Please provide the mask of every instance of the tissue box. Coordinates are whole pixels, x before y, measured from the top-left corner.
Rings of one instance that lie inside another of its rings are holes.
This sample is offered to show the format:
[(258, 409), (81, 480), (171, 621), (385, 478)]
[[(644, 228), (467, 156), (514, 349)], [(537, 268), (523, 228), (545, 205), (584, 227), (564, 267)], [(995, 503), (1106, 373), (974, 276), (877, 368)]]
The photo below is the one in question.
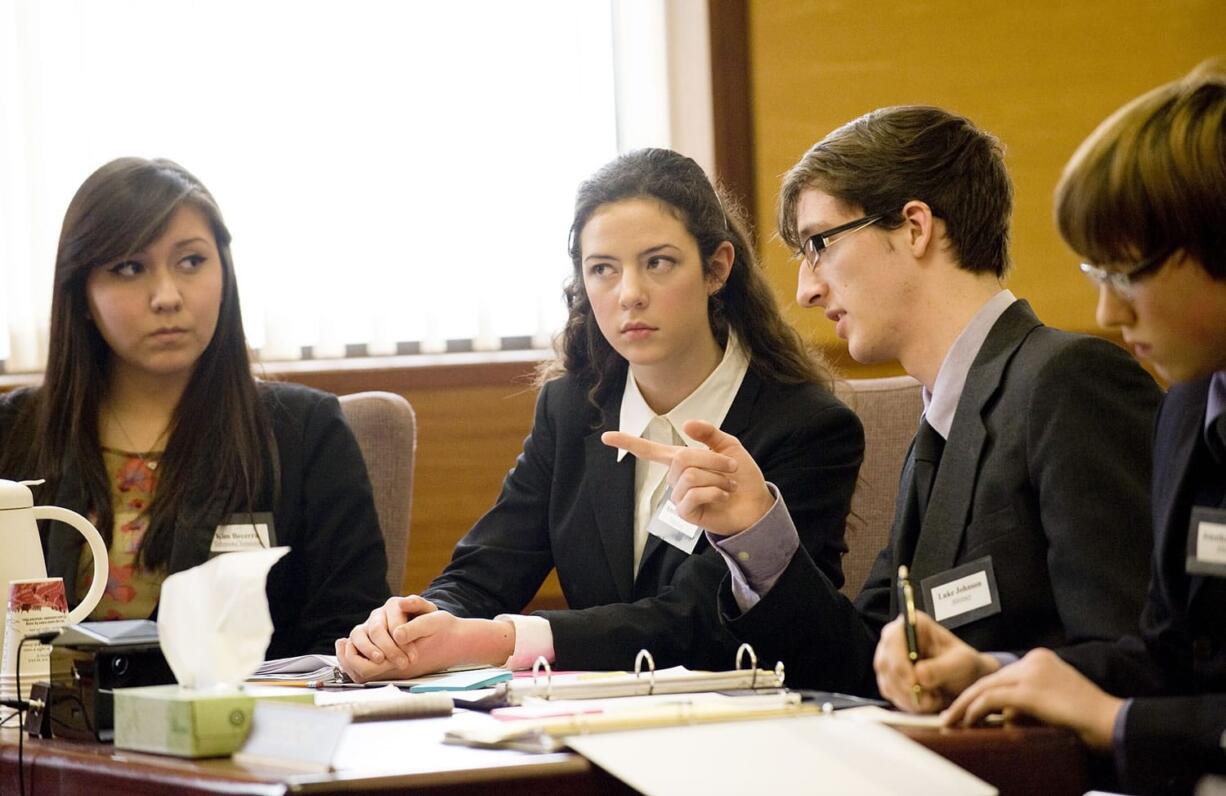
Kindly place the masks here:
[(114, 690), (114, 744), (117, 748), (194, 758), (230, 755), (244, 743), (249, 731), (255, 700), (262, 699), (314, 704), (315, 691), (295, 688), (246, 685), (241, 690), (225, 693), (198, 692), (173, 685), (118, 689)]

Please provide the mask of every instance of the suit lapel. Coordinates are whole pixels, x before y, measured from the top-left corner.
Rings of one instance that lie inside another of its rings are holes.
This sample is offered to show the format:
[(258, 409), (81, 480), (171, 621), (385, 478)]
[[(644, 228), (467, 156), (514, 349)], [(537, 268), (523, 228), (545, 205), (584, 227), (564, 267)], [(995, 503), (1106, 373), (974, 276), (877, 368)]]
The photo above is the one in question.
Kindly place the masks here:
[(915, 542), (919, 534), (919, 518), (915, 509), (917, 505), (916, 494), (917, 487), (914, 479), (916, 441), (914, 437), (905, 456), (904, 463), (899, 480), (899, 492), (896, 498), (894, 526), (891, 532), (891, 544), (893, 563), (892, 572), (901, 564), (912, 564)]
[(168, 569), (168, 573), (176, 573), (207, 562), (215, 529), (222, 523), (231, 495), (228, 489), (213, 489), (206, 457), (197, 457), (192, 468), (192, 488), (187, 492), (184, 503), (176, 519)]
[[(1176, 562), (1176, 573), (1185, 573), (1189, 529), (1187, 521), (1180, 524), (1180, 515), (1192, 505), (1196, 498), (1194, 493), (1196, 486), (1192, 477), (1192, 463), (1202, 433), (1207, 403), (1209, 381), (1205, 380), (1203, 387), (1188, 395), (1187, 405), (1170, 408), (1177, 413), (1178, 427), (1173, 443), (1172, 465), (1168, 483), (1163, 485), (1163, 507), (1154, 513), (1162, 518), (1160, 528), (1170, 530), (1165, 539), (1166, 549), (1160, 554), (1172, 556)], [(1205, 576), (1189, 575), (1188, 604), (1190, 608), (1207, 580)]]
[(585, 438), (585, 469), (589, 492), (602, 546), (621, 601), (631, 602), (633, 586), (634, 488), (635, 458), (629, 454), (618, 463), (616, 450), (603, 444), (599, 435), (610, 428), (607, 424)]
[(627, 454), (619, 463), (616, 450), (602, 443), (600, 437), (603, 432), (618, 429), (626, 372), (623, 371), (618, 384), (611, 389), (609, 398), (602, 409), (603, 419), (601, 426), (584, 437), (584, 477), (606, 562), (622, 602), (631, 602), (633, 589), (634, 497), (635, 457)]
[(966, 519), (971, 507), (986, 434), (983, 416), (986, 405), (999, 389), (1005, 371), (1015, 351), (1028, 334), (1041, 324), (1025, 301), (1017, 301), (997, 320), (972, 364), (959, 400), (950, 434), (945, 446), (917, 543), (912, 568), (916, 582), (954, 566), (966, 527)]

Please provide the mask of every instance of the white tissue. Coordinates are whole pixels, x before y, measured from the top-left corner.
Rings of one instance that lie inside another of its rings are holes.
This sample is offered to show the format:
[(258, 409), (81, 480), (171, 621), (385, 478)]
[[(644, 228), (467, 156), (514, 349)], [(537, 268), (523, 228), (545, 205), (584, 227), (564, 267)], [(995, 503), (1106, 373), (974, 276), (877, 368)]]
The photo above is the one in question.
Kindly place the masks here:
[(179, 684), (184, 688), (222, 690), (235, 688), (252, 674), (262, 663), (273, 630), (265, 588), (267, 575), (273, 564), (289, 551), (288, 546), (222, 554), (203, 564), (167, 577), (162, 584), (158, 612), (158, 631), (162, 651)]

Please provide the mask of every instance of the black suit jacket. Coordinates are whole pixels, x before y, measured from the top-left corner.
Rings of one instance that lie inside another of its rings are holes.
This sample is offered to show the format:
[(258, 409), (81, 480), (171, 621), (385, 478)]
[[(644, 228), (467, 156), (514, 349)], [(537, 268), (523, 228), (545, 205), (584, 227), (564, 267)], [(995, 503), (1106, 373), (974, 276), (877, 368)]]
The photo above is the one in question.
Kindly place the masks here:
[(1024, 300), (1007, 309), (990, 331), (967, 376), (911, 561), (902, 559), (901, 540), (915, 531), (906, 527), (912, 451), (904, 464), (890, 544), (882, 550), (853, 606), (800, 550), (773, 589), (750, 611), (741, 616), (726, 585), (720, 597), (728, 627), (769, 659), (784, 660), (791, 684), (875, 693), (871, 660), (881, 628), (897, 614), (894, 583), (899, 563), (909, 564), (914, 582), (985, 556), (991, 556), (1003, 611), (959, 627), (953, 632), (978, 649), (1019, 651), (1084, 639), (1118, 638), (1134, 627), (1142, 607), (1152, 536), (1147, 522), (1150, 432), (1160, 392), (1150, 377), (1123, 351), (1106, 341), (1044, 327)]
[[(260, 382), (259, 394), (272, 426), (277, 451), (269, 451), (266, 472), (279, 471), (278, 490), (268, 477), (253, 511), (272, 511), (277, 543), (292, 548), (269, 572), (266, 590), (274, 632), (265, 656), (275, 658), (316, 652), (333, 653), (335, 639), (344, 636), (387, 598), (386, 555), (365, 466), (359, 449), (334, 396), (298, 385)], [(177, 519), (168, 575), (206, 562), (215, 529), (223, 522), (228, 494), (210, 492), (211, 472), (207, 451), (202, 451), (192, 476), (191, 506)], [(76, 595), (76, 578), (83, 537), (71, 527), (52, 521), (42, 534), (48, 574), (63, 577), (70, 600)], [(0, 397), (0, 447), (28, 440), (30, 430), (13, 427), (32, 392), (21, 391)], [(85, 515), (89, 509), (79, 475), (71, 468), (62, 477), (50, 502)], [(4, 474), (5, 478), (22, 478), (32, 474)]]
[[(533, 428), (492, 509), (459, 541), (450, 564), (423, 595), (459, 616), (486, 618), (522, 610), (555, 567), (570, 610), (540, 612), (551, 624), (557, 666), (579, 669), (628, 668), (641, 648), (651, 650), (657, 667), (682, 664), (697, 668), (731, 668), (736, 642), (720, 627), (714, 597), (726, 565), (703, 537), (689, 555), (649, 535), (636, 578), (633, 571), (634, 456), (616, 462), (616, 451), (600, 443), (600, 433), (617, 427), (623, 383), (616, 386), (602, 413), (588, 403), (585, 386), (566, 375), (545, 385), (538, 399)], [(736, 435), (786, 497), (802, 531), (803, 544), (827, 578), (839, 584), (844, 524), (863, 451), (863, 431), (855, 415), (828, 392), (815, 385), (786, 385), (764, 378), (750, 368), (721, 428)]]
[(1060, 655), (1114, 696), (1135, 697), (1128, 710), (1124, 732), (1124, 784), (1131, 790), (1159, 793), (1188, 792), (1199, 776), (1207, 772), (1226, 773), (1226, 752), (1222, 745), (1226, 724), (1226, 578), (1188, 574), (1185, 567), (1191, 508), (1196, 504), (1226, 508), (1226, 468), (1213, 461), (1203, 440), (1209, 379), (1172, 387), (1159, 413), (1154, 452), (1153, 517), (1156, 538), (1149, 596), (1140, 622), (1140, 634), (1113, 644), (1088, 644), (1060, 650)]

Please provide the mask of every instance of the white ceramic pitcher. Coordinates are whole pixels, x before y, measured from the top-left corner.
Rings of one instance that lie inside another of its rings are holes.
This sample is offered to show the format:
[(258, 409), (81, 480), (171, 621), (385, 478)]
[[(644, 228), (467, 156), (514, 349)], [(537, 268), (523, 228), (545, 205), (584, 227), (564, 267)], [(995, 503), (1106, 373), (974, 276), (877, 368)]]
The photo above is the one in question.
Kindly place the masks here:
[[(0, 588), (6, 596), (10, 580), (45, 578), (47, 573), (36, 520), (45, 519), (60, 521), (69, 524), (81, 532), (88, 542), (93, 555), (94, 575), (90, 589), (79, 605), (68, 614), (67, 624), (82, 622), (94, 609), (103, 595), (109, 573), (109, 559), (106, 547), (99, 532), (87, 519), (73, 511), (53, 506), (33, 506), (33, 496), (28, 484), (0, 479)], [(4, 601), (4, 618), (7, 626), (7, 597)]]

